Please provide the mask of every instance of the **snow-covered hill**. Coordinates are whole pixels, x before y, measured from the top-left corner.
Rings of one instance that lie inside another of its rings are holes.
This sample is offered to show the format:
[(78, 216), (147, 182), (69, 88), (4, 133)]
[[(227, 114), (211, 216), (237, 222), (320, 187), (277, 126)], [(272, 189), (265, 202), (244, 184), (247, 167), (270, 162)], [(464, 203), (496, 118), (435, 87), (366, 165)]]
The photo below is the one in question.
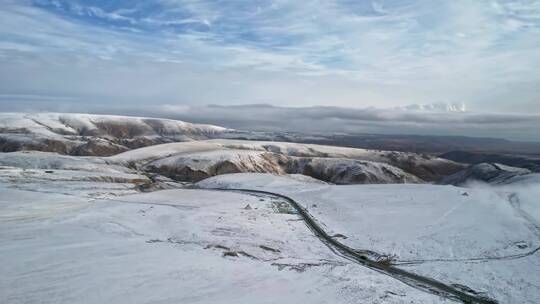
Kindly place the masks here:
[(9, 167), (15, 167), (23, 169), (37, 169), (66, 170), (119, 173), (133, 173), (133, 170), (121, 165), (117, 165), (107, 162), (106, 159), (98, 157), (78, 157), (58, 154), (49, 152), (29, 151), (20, 151), (22, 152), (0, 153), (0, 166)]
[[(110, 159), (126, 166), (136, 165), (141, 170), (163, 174), (178, 180), (197, 181), (207, 177), (223, 173), (254, 172), (305, 174), (326, 181), (339, 184), (360, 183), (392, 183), (433, 181), (462, 169), (461, 164), (434, 157), (411, 153), (371, 150), (293, 143), (225, 139), (245, 136), (251, 134), (215, 126), (193, 124), (174, 120), (102, 115), (49, 113), (28, 114), (20, 113), (1, 113), (0, 118), (0, 151), (7, 152), (25, 150), (33, 150), (78, 156), (103, 156), (118, 155)], [(252, 133), (252, 138), (262, 137), (273, 139), (274, 135)]]
[(194, 124), (176, 120), (120, 116), (60, 113), (39, 113), (35, 114), (15, 113), (0, 113), (0, 151), (5, 152), (24, 150), (37, 150), (64, 154), (102, 156), (116, 154), (130, 149), (168, 142), (184, 141), (214, 138), (229, 130), (218, 126)]
[(463, 166), (452, 161), (411, 153), (381, 151), (305, 144), (274, 142), (248, 141), (217, 139), (204, 141), (173, 143), (154, 146), (133, 150), (110, 157), (110, 161), (138, 167), (142, 170), (162, 174), (178, 180), (197, 181), (210, 176), (226, 173), (253, 172), (304, 174), (326, 181), (339, 184), (362, 183), (390, 183), (419, 182), (423, 180), (436, 180), (440, 177), (460, 170)]
[(440, 183), (443, 184), (449, 184), (462, 186), (472, 182), (482, 182), (492, 184), (503, 184), (509, 182), (512, 178), (529, 174), (532, 172), (527, 169), (514, 167), (493, 163), (481, 163), (479, 164), (473, 165), (465, 169), (443, 178)]
[(150, 162), (142, 168), (144, 171), (158, 173), (182, 181), (198, 181), (211, 176), (231, 173), (252, 172), (282, 174), (304, 174), (325, 181), (338, 184), (365, 183), (402, 183), (406, 182), (413, 183), (421, 182), (420, 179), (388, 164), (339, 158), (328, 158), (296, 157), (286, 156), (274, 153), (248, 150), (232, 150), (211, 151), (177, 155)]

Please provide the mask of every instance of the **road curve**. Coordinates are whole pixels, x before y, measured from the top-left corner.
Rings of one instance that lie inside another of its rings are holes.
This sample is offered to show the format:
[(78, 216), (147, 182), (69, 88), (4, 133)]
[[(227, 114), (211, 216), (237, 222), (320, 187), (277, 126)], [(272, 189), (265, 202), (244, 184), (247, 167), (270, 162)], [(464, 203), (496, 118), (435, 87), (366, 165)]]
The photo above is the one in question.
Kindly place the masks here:
[(292, 205), (302, 218), (310, 230), (324, 243), (334, 252), (347, 259), (369, 268), (397, 279), (410, 286), (432, 294), (464, 303), (493, 304), (499, 303), (492, 299), (470, 292), (465, 292), (452, 286), (428, 277), (423, 276), (386, 264), (381, 263), (370, 259), (364, 255), (345, 245), (328, 235), (316, 221), (314, 217), (303, 207), (293, 199), (284, 195), (267, 191), (259, 190), (236, 188), (204, 188), (208, 190), (229, 191), (256, 194), (278, 197), (285, 200)]

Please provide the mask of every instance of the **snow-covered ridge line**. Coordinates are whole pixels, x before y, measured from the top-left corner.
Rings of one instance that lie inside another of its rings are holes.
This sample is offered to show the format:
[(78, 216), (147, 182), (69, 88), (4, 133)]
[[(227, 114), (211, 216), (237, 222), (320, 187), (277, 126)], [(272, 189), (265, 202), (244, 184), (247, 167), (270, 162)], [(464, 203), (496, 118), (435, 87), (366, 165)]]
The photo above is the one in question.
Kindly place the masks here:
[(112, 121), (120, 123), (123, 122), (133, 122), (158, 121), (175, 125), (194, 130), (217, 131), (221, 131), (232, 130), (223, 127), (207, 124), (196, 124), (178, 120), (159, 118), (136, 116), (114, 115), (97, 114), (75, 113), (65, 113), (53, 112), (33, 113), (7, 112), (5, 113), (0, 113), (0, 124), (1, 126), (5, 119), (11, 119), (11, 122), (15, 122), (20, 119), (24, 125), (24, 120), (31, 121), (37, 124), (43, 124), (44, 127), (51, 127), (58, 126), (67, 128), (69, 130), (73, 130), (73, 127), (88, 127), (92, 128), (96, 122), (107, 122)]
[(132, 149), (162, 143), (206, 139), (219, 137), (224, 133), (234, 131), (222, 127), (203, 124), (195, 124), (177, 120), (141, 117), (64, 113), (0, 113), (0, 151), (5, 152), (24, 150), (37, 150), (65, 154), (103, 156), (112, 155)]
[(105, 115), (49, 113), (27, 114), (23, 113), (0, 113), (0, 151), (7, 152), (33, 150), (78, 156), (112, 156), (110, 161), (129, 167), (135, 164), (142, 170), (166, 175), (177, 180), (193, 182), (214, 175), (243, 172), (259, 172), (283, 174), (305, 174), (325, 181), (339, 184), (360, 183), (393, 183), (433, 181), (462, 169), (461, 165), (451, 161), (429, 156), (412, 153), (373, 150), (284, 142), (236, 140), (226, 139), (238, 137), (237, 131), (215, 126), (194, 124), (167, 119)]
[(441, 177), (461, 170), (463, 166), (454, 162), (434, 157), (412, 153), (346, 148), (320, 145), (279, 142), (216, 139), (202, 141), (173, 143), (154, 146), (128, 151), (109, 158), (111, 162), (134, 165), (143, 170), (163, 174), (178, 180), (186, 178), (191, 181), (197, 181), (210, 176), (228, 173), (251, 172), (262, 172), (280, 174), (305, 174), (329, 182), (341, 184), (356, 183), (395, 183), (429, 181), (436, 181)]

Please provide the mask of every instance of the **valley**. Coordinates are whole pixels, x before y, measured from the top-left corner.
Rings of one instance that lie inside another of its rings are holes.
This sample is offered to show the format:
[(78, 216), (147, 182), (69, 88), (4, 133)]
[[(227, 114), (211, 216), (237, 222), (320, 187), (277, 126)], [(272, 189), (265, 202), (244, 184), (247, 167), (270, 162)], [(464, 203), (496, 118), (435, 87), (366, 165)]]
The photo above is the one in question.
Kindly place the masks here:
[[(46, 302), (53, 303), (111, 301), (120, 303), (177, 302), (201, 303), (226, 302), (248, 302), (265, 298), (284, 303), (295, 303), (308, 300), (314, 303), (363, 303), (366, 298), (372, 303), (537, 303), (539, 283), (537, 275), (540, 265), (540, 213), (536, 198), (540, 194), (538, 172), (492, 163), (469, 165), (425, 154), (263, 140), (242, 140), (230, 138), (230, 129), (145, 118), (120, 118), (59, 114), (33, 115), (41, 124), (30, 123), (25, 115), (4, 115), (2, 136), (17, 143), (15, 151), (0, 153), (0, 253), (3, 257), (0, 291), (10, 303)], [(106, 146), (122, 145), (121, 151), (88, 151), (86, 156), (64, 150), (52, 151), (46, 141), (53, 139), (74, 150), (90, 141), (103, 141)], [(142, 127), (151, 121), (162, 129)]]

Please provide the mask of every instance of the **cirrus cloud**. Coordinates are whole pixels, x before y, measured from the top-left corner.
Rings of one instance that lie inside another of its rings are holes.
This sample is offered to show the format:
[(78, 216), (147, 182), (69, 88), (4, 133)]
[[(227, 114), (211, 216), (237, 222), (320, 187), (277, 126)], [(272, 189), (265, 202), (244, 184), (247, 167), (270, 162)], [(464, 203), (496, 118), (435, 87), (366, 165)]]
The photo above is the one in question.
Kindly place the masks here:
[(412, 103), (465, 102), (475, 111), (516, 112), (540, 113), (537, 85), (540, 81), (540, 7), (537, 1), (522, 0), (504, 1), (417, 1), (409, 0), (363, 1), (336, 0), (328, 1), (287, 1), (283, 0), (225, 1), (160, 0), (132, 1), (0, 0), (0, 94), (15, 96), (60, 96), (58, 101), (32, 99), (25, 102), (30, 107), (52, 110), (64, 105), (65, 98), (73, 100), (74, 108), (89, 108), (96, 103), (116, 108), (154, 105), (237, 104), (267, 103), (284, 106), (334, 105), (348, 107), (389, 107)]

